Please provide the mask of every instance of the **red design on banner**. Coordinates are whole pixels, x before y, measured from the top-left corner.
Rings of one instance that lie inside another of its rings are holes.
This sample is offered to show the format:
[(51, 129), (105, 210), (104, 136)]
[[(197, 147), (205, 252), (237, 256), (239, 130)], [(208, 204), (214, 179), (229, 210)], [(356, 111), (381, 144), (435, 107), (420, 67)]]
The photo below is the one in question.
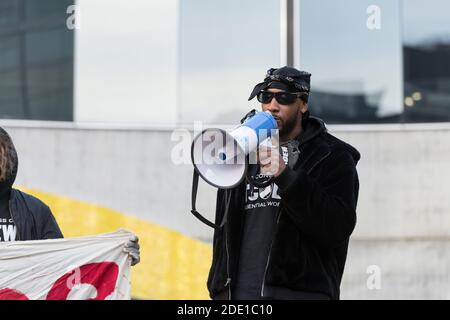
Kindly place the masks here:
[(8, 288), (2, 288), (4, 289), (0, 289), (0, 300), (29, 300), (27, 296), (24, 294), (16, 290)]
[(78, 284), (89, 284), (94, 286), (97, 291), (97, 297), (88, 300), (103, 300), (110, 295), (114, 291), (118, 277), (119, 269), (118, 265), (113, 262), (104, 262), (100, 263), (92, 263), (84, 265), (65, 274), (56, 281), (47, 295), (47, 300), (66, 300), (73, 287)]

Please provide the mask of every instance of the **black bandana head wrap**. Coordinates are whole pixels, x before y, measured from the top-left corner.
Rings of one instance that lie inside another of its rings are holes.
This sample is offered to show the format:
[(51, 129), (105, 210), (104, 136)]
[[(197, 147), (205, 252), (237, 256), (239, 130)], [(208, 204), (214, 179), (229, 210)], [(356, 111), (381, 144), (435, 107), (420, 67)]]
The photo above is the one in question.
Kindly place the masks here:
[(269, 88), (275, 88), (283, 90), (289, 92), (304, 92), (309, 94), (310, 90), (310, 80), (311, 74), (307, 72), (298, 70), (294, 68), (285, 66), (281, 68), (272, 68), (268, 70), (263, 82), (257, 84), (254, 88), (248, 100), (252, 100), (259, 92), (265, 90)]

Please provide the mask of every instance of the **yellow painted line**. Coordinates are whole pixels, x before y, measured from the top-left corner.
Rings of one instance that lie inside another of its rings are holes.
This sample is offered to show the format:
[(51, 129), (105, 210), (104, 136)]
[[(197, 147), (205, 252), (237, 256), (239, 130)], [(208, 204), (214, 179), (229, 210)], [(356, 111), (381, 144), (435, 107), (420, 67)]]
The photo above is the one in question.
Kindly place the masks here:
[(136, 234), (139, 238), (141, 249), (141, 262), (132, 268), (132, 297), (142, 299), (171, 299), (175, 300), (182, 299), (209, 299), (206, 283), (212, 256), (211, 251), (211, 246), (161, 226), (125, 214), (117, 211), (96, 205), (62, 196), (29, 189), (21, 187), (19, 189), (40, 199), (50, 207), (65, 237), (74, 237), (99, 234), (114, 231), (123, 228)]

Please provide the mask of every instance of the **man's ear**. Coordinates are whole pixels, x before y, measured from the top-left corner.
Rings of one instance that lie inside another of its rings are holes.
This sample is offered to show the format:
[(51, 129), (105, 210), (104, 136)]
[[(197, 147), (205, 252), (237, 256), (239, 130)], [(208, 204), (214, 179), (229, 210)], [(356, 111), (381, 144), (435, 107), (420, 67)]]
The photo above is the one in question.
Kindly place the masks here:
[(300, 105), (300, 110), (303, 115), (308, 109), (308, 104), (301, 100)]

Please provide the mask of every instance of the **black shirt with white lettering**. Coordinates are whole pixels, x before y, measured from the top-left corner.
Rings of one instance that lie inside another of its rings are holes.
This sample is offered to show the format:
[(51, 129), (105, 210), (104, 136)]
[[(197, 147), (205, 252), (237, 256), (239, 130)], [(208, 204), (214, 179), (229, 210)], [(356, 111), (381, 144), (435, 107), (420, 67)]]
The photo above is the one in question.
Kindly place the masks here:
[[(265, 276), (265, 270), (268, 262), (273, 235), (276, 226), (281, 198), (278, 194), (278, 188), (276, 184), (272, 184), (264, 188), (259, 188), (247, 183), (244, 226), (238, 268), (237, 277), (232, 294), (232, 299), (241, 300), (252, 300), (261, 299), (261, 295), (263, 280)], [(287, 148), (282, 147), (283, 157), (286, 164), (288, 163)], [(257, 175), (255, 180), (262, 179), (266, 179), (267, 177)]]
[(10, 190), (6, 192), (0, 192), (0, 241), (4, 242), (12, 241), (16, 241), (16, 227), (12, 218), (11, 215), (9, 206)]

